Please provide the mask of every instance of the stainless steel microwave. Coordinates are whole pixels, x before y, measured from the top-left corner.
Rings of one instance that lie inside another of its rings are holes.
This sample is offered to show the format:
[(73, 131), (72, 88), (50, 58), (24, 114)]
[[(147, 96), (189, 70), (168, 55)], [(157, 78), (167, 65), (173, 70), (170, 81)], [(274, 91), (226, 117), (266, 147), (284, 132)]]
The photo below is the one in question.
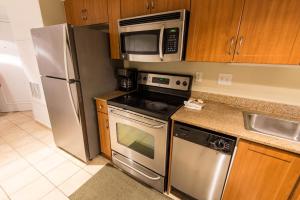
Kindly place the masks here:
[(185, 10), (176, 10), (178, 11), (173, 11), (130, 18), (122, 19), (118, 21), (118, 26), (120, 38), (121, 58), (131, 61), (150, 62), (161, 62), (180, 61), (184, 59), (185, 53), (188, 18), (188, 12)]

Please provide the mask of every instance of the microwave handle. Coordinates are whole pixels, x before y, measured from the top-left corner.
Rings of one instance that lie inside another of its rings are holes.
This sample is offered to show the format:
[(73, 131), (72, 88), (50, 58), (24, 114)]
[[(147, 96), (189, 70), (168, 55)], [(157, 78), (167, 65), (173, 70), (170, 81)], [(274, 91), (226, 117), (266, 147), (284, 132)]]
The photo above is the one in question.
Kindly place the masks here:
[(159, 45), (159, 52), (160, 60), (163, 61), (163, 40), (164, 26), (162, 26), (160, 30)]

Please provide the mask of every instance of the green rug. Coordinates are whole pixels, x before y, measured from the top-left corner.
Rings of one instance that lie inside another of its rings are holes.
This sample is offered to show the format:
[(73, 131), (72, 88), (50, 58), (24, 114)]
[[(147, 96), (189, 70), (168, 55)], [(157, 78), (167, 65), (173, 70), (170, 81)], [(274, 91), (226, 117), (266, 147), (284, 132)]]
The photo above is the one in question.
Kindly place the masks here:
[(88, 181), (76, 191), (69, 197), (72, 200), (171, 200), (168, 197), (150, 188), (145, 186), (140, 183), (109, 164), (107, 164), (96, 174)]

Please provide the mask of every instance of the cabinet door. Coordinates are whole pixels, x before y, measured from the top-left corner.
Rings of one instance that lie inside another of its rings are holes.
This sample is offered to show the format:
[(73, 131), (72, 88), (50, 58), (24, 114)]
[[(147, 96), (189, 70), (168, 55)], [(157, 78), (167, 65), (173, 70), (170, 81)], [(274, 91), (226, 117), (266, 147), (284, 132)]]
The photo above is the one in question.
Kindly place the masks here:
[(121, 0), (121, 18), (133, 17), (141, 15), (149, 14), (150, 12), (150, 0)]
[(91, 24), (107, 23), (108, 21), (108, 13), (107, 8), (108, 10), (107, 1), (108, 0), (85, 0), (85, 5), (86, 11), (85, 9), (86, 19), (86, 24), (90, 25)]
[(120, 19), (120, 0), (109, 0), (108, 2), (108, 6), (109, 24), (110, 42), (111, 58), (114, 59), (120, 59), (120, 49), (119, 42), (118, 23), (118, 19)]
[(85, 24), (85, 20), (83, 20), (83, 14), (84, 4), (84, 0), (65, 0), (64, 4), (65, 8), (67, 23), (74, 25), (83, 25)]
[(290, 56), (290, 59), (289, 64), (298, 64), (299, 66), (300, 62), (300, 27), (298, 33), (298, 34), (294, 44), (292, 52)]
[(243, 4), (243, 0), (191, 0), (191, 8), (189, 30), (188, 37), (187, 54), (186, 59), (189, 61), (203, 61), (224, 62), (228, 62), (232, 61), (234, 52), (237, 35), (242, 13)]
[(110, 139), (109, 124), (108, 115), (100, 112), (98, 112), (98, 120), (100, 135), (100, 145), (101, 151), (107, 158), (111, 159), (111, 150)]
[(155, 13), (169, 11), (183, 9), (190, 10), (190, 0), (149, 0), (150, 2), (151, 13)]
[(264, 63), (283, 64), (288, 64), (293, 45), (296, 38), (300, 23), (300, 14), (299, 10), (300, 4), (300, 0), (284, 0), (286, 1), (278, 0), (245, 0), (245, 3), (238, 41), (237, 48), (234, 58), (234, 62)]
[(300, 160), (299, 156), (273, 148), (241, 140), (238, 145), (238, 149), (224, 193), (223, 199), (226, 200), (238, 199), (249, 200), (257, 199), (264, 200), (285, 200), (294, 196), (296, 192), (299, 182), (300, 170)]

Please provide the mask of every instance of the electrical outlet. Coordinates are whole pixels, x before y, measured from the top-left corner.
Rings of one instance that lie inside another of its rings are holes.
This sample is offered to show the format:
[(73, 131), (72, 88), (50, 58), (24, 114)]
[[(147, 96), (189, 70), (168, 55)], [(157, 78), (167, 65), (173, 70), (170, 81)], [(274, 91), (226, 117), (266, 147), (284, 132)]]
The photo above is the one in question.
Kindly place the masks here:
[(199, 83), (202, 82), (203, 73), (201, 72), (196, 72), (195, 77), (195, 82)]
[(232, 76), (233, 78), (232, 74), (219, 74), (218, 83), (220, 85), (231, 85), (232, 83)]

